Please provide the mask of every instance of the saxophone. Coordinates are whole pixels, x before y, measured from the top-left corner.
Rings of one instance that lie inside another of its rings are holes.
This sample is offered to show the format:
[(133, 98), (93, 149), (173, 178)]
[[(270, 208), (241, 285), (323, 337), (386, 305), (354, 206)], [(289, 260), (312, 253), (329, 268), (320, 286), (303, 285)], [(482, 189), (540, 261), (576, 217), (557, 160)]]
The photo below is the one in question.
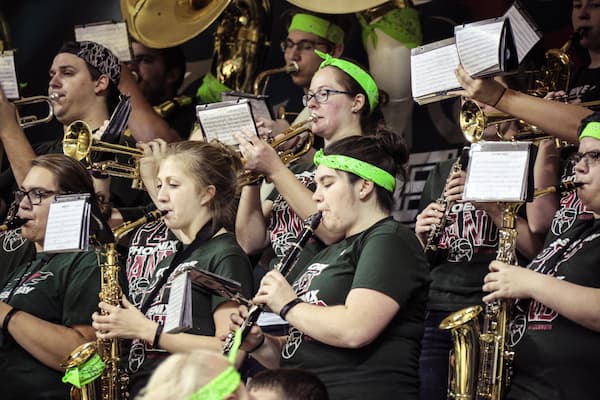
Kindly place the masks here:
[[(317, 212), (307, 218), (301, 231), (296, 240), (278, 264), (274, 268), (284, 276), (287, 276), (295, 266), (298, 260), (303, 247), (310, 238), (319, 224), (321, 219), (321, 212)], [(260, 314), (264, 309), (264, 305), (259, 305), (253, 304), (249, 306), (248, 315), (240, 327), (241, 333), (241, 341), (243, 342), (252, 327), (256, 322)], [(231, 331), (226, 339), (223, 349), (223, 354), (227, 356), (232, 348), (234, 341), (234, 335)]]
[[(104, 368), (100, 377), (100, 395), (102, 400), (118, 400), (127, 398), (128, 375), (119, 368), (120, 354), (120, 339), (99, 339), (95, 342), (85, 343), (73, 350), (61, 366), (66, 369), (81, 366), (97, 353), (104, 364)], [(101, 272), (101, 290), (99, 294), (99, 300), (117, 307), (120, 303), (123, 293), (119, 283), (119, 275), (118, 252), (115, 244), (124, 236), (132, 230), (148, 222), (154, 221), (163, 216), (165, 212), (160, 210), (155, 210), (134, 221), (126, 222), (112, 230), (114, 241), (103, 245), (98, 255)], [(79, 389), (72, 386), (71, 393), (71, 399), (91, 400), (96, 398), (96, 390), (95, 380), (83, 386)]]
[(459, 157), (453, 164), (447, 178), (441, 195), (435, 202), (444, 207), (444, 212), (439, 224), (435, 224), (429, 232), (428, 234), (426, 243), (424, 247), (424, 251), (427, 258), (432, 265), (435, 261), (440, 239), (449, 219), (449, 214), (454, 202), (450, 202), (444, 194), (447, 186), (451, 179), (452, 175), (461, 171), (465, 170), (468, 160), (468, 153), (469, 147), (464, 147)]
[[(506, 342), (510, 317), (510, 300), (495, 300), (485, 305), (485, 309), (478, 305), (465, 308), (449, 315), (440, 324), (438, 328), (451, 331), (453, 346), (449, 358), (448, 399), (465, 400), (501, 400), (510, 382), (514, 352)], [(496, 259), (505, 263), (517, 265), (516, 248), (517, 232), (516, 228), (517, 212), (522, 203), (500, 203), (503, 210), (502, 219), (502, 226), (499, 230), (499, 241)], [(582, 183), (564, 181), (557, 185), (534, 190), (534, 198), (549, 193), (563, 193), (576, 190)], [(477, 316), (484, 311), (481, 333)]]

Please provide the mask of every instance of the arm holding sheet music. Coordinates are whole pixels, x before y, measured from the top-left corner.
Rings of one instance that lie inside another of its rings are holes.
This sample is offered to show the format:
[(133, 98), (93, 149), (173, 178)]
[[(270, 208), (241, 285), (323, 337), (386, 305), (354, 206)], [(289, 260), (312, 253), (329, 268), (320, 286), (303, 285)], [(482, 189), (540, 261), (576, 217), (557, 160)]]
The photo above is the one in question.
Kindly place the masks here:
[(592, 114), (593, 110), (577, 105), (550, 101), (506, 88), (499, 83), (490, 79), (472, 78), (460, 65), (456, 70), (456, 78), (464, 89), (453, 93), (457, 95), (462, 95), (487, 104), (494, 105), (498, 110), (512, 115), (534, 125), (548, 134), (573, 143), (578, 143), (578, 131), (582, 119)]

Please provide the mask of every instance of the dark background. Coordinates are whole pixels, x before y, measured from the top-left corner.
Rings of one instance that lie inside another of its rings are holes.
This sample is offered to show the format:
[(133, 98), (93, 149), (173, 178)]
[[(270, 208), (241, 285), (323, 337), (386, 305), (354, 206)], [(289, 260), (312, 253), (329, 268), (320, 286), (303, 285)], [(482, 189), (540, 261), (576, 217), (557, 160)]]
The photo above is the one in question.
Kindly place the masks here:
[[(111, 20), (121, 20), (119, 0), (57, 0), (53, 1), (31, 0), (10, 1), (2, 0), (0, 9), (9, 27), (13, 47), (17, 49), (16, 60), (19, 81), (28, 85), (21, 90), (22, 96), (47, 94), (48, 69), (56, 52), (64, 41), (74, 39), (73, 29), (75, 25)], [(451, 36), (453, 25), (502, 15), (513, 2), (504, 0), (436, 0), (417, 6), (421, 16), (424, 44)], [(423, 107), (415, 106), (413, 114), (413, 153), (457, 147), (457, 143), (443, 139), (448, 137), (461, 138), (455, 123), (457, 102), (450, 100)], [(570, 31), (570, 18), (571, 0), (521, 0), (544, 34), (541, 50), (561, 46), (566, 40)], [(269, 49), (263, 69), (282, 66), (283, 58), (278, 44), (285, 36), (284, 27), (279, 16), (291, 6), (283, 0), (271, 0), (272, 18), (271, 39), (272, 45)], [(214, 23), (184, 46), (186, 56), (189, 61), (210, 59), (212, 55)], [(293, 85), (287, 76), (273, 76), (267, 92), (273, 96), (273, 103), (292, 95), (297, 101), (289, 106), (293, 109), (300, 106), (301, 90)], [(355, 23), (356, 29), (348, 33), (345, 55), (368, 65), (368, 61), (360, 39), (359, 27)], [(50, 136), (63, 134), (56, 124), (29, 129), (27, 133), (32, 141), (44, 140)], [(443, 130), (456, 131), (451, 135), (441, 134)]]

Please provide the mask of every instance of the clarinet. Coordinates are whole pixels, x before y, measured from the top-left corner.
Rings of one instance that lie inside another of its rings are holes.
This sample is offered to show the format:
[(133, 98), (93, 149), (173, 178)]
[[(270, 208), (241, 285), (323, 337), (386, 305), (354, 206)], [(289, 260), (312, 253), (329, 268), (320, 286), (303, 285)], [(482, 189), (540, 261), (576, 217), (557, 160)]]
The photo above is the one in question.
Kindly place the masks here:
[(17, 216), (14, 217), (6, 221), (4, 225), (0, 225), (0, 232), (4, 232), (4, 231), (16, 229), (20, 227), (29, 221), (27, 219), (23, 219)]
[[(281, 273), (284, 277), (288, 275), (295, 266), (297, 262), (305, 244), (313, 234), (320, 222), (322, 215), (320, 211), (306, 218), (302, 229), (293, 245), (286, 253), (282, 259), (274, 268)], [(252, 304), (249, 308), (247, 317), (240, 327), (241, 331), (241, 342), (245, 339), (253, 326), (256, 322), (260, 314), (264, 309), (264, 305), (260, 305)], [(230, 351), (234, 341), (234, 335), (231, 331), (226, 339), (223, 349), (223, 354), (227, 356)]]
[(438, 245), (449, 218), (450, 210), (452, 207), (453, 203), (448, 200), (444, 194), (447, 186), (450, 181), (453, 174), (465, 170), (468, 162), (468, 155), (469, 147), (464, 147), (459, 157), (452, 166), (442, 191), (442, 195), (436, 200), (436, 203), (442, 205), (444, 208), (444, 212), (439, 224), (435, 224), (429, 232), (424, 249), (425, 254), (430, 263), (434, 263), (437, 255)]

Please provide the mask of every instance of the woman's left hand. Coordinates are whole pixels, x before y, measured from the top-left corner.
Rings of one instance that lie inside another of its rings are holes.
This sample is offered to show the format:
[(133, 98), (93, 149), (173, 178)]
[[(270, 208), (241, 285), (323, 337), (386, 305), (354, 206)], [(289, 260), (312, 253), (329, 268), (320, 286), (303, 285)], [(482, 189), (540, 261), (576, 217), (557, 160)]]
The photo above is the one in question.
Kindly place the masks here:
[(273, 312), (278, 314), (283, 306), (298, 296), (282, 274), (277, 271), (271, 271), (262, 278), (260, 287), (256, 295), (252, 301), (257, 304), (266, 304)]
[(483, 297), (483, 301), (487, 303), (496, 299), (518, 299), (531, 297), (531, 286), (536, 280), (536, 278), (539, 274), (526, 268), (508, 264), (498, 261), (491, 261), (489, 268), (491, 272), (486, 275), (484, 279), (483, 291), (491, 293)]
[(239, 149), (244, 159), (244, 168), (248, 170), (260, 173), (268, 176), (281, 167), (286, 168), (273, 148), (266, 142), (248, 131), (234, 134), (235, 139), (239, 142)]
[(122, 307), (110, 305), (104, 302), (99, 303), (99, 307), (105, 314), (101, 314), (96, 311), (92, 316), (93, 321), (92, 326), (97, 330), (96, 334), (97, 338), (102, 339), (121, 338), (132, 339), (137, 338), (152, 342), (157, 327), (157, 323), (149, 319), (142, 313), (123, 296), (122, 303)]

